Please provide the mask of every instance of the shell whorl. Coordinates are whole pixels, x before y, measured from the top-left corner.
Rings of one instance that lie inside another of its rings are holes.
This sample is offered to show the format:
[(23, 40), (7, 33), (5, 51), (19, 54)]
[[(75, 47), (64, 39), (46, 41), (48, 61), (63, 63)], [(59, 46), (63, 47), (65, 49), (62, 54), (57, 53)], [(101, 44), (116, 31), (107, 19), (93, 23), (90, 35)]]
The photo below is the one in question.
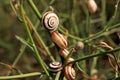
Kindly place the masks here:
[(75, 68), (73, 68), (70, 66), (66, 66), (64, 69), (64, 73), (65, 77), (69, 80), (74, 80), (76, 75), (76, 73), (74, 69)]
[(57, 72), (61, 70), (62, 70), (62, 64), (59, 62), (52, 62), (49, 64), (49, 68), (51, 72)]
[(42, 21), (42, 22), (45, 28), (51, 32), (55, 31), (56, 30), (57, 30), (59, 23), (59, 19), (57, 15), (53, 12), (51, 11), (46, 12), (43, 16)]

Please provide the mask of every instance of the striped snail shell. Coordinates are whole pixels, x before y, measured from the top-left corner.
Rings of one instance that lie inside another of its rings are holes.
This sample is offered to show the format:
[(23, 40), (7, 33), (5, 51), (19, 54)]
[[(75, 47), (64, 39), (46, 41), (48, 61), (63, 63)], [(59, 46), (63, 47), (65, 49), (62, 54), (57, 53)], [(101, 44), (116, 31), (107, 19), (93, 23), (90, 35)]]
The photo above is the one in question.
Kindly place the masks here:
[(69, 52), (67, 49), (61, 49), (60, 52), (59, 52), (62, 57), (66, 58), (68, 56)]
[(64, 69), (64, 74), (67, 79), (68, 80), (75, 80), (76, 73), (74, 69), (74, 68), (71, 67), (73, 66), (66, 66)]
[(51, 33), (53, 42), (56, 43), (59, 48), (64, 49), (66, 48), (68, 44), (66, 39), (65, 39), (63, 35), (56, 31), (55, 31)]
[(59, 62), (51, 62), (49, 65), (49, 70), (52, 72), (57, 72), (61, 70), (62, 70), (62, 64)]
[[(74, 64), (69, 64), (69, 65), (64, 67), (64, 74), (67, 79), (68, 80), (75, 80), (76, 73), (73, 67), (71, 66)], [(74, 60), (73, 58), (68, 58), (67, 62), (70, 62)]]
[(42, 23), (47, 30), (51, 32), (55, 31), (58, 27), (59, 23), (59, 19), (57, 15), (53, 12), (51, 11), (49, 11), (44, 14), (42, 19)]

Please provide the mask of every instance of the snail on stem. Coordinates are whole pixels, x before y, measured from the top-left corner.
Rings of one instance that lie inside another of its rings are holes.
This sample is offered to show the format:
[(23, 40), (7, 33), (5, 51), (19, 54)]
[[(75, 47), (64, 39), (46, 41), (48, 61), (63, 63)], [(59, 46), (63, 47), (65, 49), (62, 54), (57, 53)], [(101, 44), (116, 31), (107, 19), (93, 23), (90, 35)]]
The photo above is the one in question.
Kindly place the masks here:
[(49, 65), (49, 70), (52, 72), (57, 72), (61, 70), (62, 70), (62, 64), (59, 62), (51, 62)]
[(59, 23), (59, 19), (57, 15), (53, 12), (51, 11), (46, 12), (43, 16), (42, 21), (43, 26), (48, 30), (48, 31), (53, 32), (57, 30)]

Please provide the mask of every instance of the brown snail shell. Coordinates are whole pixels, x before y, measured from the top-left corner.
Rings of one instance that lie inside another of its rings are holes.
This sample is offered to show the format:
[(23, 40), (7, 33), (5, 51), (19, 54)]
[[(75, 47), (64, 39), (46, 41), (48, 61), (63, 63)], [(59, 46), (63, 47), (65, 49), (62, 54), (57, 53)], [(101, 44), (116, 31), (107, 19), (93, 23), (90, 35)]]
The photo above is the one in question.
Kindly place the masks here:
[(76, 43), (75, 48), (76, 52), (78, 50), (82, 50), (84, 47), (84, 43), (79, 41), (79, 42)]
[(67, 79), (68, 80), (75, 80), (76, 73), (74, 69), (74, 68), (71, 67), (73, 66), (66, 66), (64, 69), (64, 74)]
[(55, 42), (58, 46), (59, 47), (62, 49), (65, 49), (66, 48), (68, 44), (66, 39), (65, 39), (63, 35), (56, 31), (55, 31), (51, 33), (53, 42)]
[(59, 52), (62, 57), (66, 58), (68, 56), (69, 52), (67, 49), (61, 49), (60, 52)]
[(51, 11), (46, 12), (43, 16), (42, 21), (42, 23), (47, 30), (51, 32), (55, 31), (56, 30), (57, 30), (59, 23), (59, 19), (57, 15), (53, 12)]
[(49, 64), (49, 70), (52, 72), (57, 72), (61, 70), (62, 70), (62, 64), (59, 62), (53, 62)]
[(87, 0), (87, 5), (88, 9), (90, 12), (91, 13), (95, 13), (97, 10), (97, 5), (95, 1), (93, 0)]

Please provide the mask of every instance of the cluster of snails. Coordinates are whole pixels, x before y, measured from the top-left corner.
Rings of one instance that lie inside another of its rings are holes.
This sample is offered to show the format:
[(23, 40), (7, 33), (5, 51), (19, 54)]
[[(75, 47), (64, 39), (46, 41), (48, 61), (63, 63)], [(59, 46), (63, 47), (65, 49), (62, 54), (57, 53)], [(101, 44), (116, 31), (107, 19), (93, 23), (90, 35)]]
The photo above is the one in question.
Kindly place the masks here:
[[(53, 41), (60, 49), (60, 54), (65, 60), (67, 56), (68, 56), (69, 52), (66, 48), (68, 44), (67, 41), (64, 36), (57, 31), (58, 25), (59, 25), (59, 21), (58, 17), (54, 12), (50, 11), (46, 12), (43, 16), (42, 21), (43, 26), (51, 33), (51, 36)], [(51, 62), (53, 63), (49, 63), (51, 64), (49, 65), (53, 72), (56, 72), (60, 70), (63, 70), (64, 74), (64, 75), (67, 79), (68, 80), (74, 80), (75, 78), (76, 73), (73, 67), (72, 68), (72, 64), (70, 64), (62, 68), (62, 65), (58, 62)], [(74, 59), (70, 57), (71, 58), (67, 58), (66, 62), (69, 62), (74, 60)]]

